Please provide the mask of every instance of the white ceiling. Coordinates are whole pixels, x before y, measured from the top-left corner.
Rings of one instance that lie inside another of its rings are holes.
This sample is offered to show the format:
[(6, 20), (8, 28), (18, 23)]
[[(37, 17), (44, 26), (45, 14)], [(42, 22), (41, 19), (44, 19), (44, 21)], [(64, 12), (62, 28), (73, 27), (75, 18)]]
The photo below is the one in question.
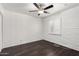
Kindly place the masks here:
[(17, 12), (30, 15), (37, 17), (40, 17), (40, 18), (49, 16), (57, 12), (59, 12), (70, 8), (75, 6), (79, 5), (78, 3), (41, 3), (43, 4), (43, 8), (44, 7), (48, 6), (52, 4), (55, 6), (52, 8), (45, 11), (47, 11), (51, 14), (40, 14), (42, 15), (38, 16), (38, 13), (34, 12), (29, 12), (27, 11), (34, 10), (39, 10), (32, 4), (34, 3), (2, 3), (2, 6), (7, 10), (14, 11), (12, 12)]

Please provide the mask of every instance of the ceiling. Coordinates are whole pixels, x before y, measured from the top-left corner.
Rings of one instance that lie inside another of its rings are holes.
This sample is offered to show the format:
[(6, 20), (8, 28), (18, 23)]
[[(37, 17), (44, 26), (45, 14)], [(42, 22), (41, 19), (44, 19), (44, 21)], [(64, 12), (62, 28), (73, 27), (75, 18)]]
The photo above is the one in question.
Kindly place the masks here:
[(45, 10), (49, 12), (49, 14), (44, 14), (44, 13), (39, 16), (38, 17), (38, 13), (36, 12), (29, 12), (27, 11), (34, 10), (39, 10), (32, 4), (34, 3), (2, 3), (2, 6), (7, 10), (9, 10), (15, 12), (26, 14), (33, 16), (42, 18), (45, 17), (49, 16), (55, 13), (68, 9), (75, 6), (79, 5), (79, 3), (42, 3), (43, 7), (44, 8), (52, 4), (54, 5), (54, 7), (47, 10)]

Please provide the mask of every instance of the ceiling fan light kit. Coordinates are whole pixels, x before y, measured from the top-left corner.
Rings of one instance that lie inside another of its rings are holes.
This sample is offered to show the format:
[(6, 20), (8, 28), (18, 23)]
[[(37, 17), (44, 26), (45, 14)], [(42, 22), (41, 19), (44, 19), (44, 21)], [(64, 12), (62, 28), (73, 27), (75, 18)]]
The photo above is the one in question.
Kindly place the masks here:
[(37, 12), (41, 14), (45, 12), (43, 10), (39, 10), (39, 11)]

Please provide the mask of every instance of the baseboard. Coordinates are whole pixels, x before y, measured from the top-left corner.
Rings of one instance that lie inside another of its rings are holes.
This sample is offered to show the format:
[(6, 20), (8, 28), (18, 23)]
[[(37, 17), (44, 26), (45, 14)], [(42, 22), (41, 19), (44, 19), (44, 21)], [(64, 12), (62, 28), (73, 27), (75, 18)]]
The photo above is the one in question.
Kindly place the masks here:
[(36, 43), (36, 44), (40, 42), (38, 41), (42, 42), (41, 43), (42, 46), (42, 43), (46, 42), (48, 43), (44, 43), (52, 46), (53, 45), (57, 47), (62, 47), (67, 48), (78, 51), (79, 50), (74, 49), (64, 45), (53, 42), (43, 39), (41, 39), (41, 40), (35, 41), (34, 41), (27, 43), (16, 45), (4, 48), (2, 50), (13, 47), (15, 47), (23, 45), (29, 45), (27, 46), (34, 44), (32, 43)]
[[(14, 47), (27, 44), (27, 45), (31, 43), (40, 42), (38, 41), (43, 41), (43, 39), (39, 40), (28, 42), (15, 45), (5, 47), (4, 46), (2, 50), (8, 48)], [(45, 41), (45, 40), (44, 39), (44, 41)]]
[(67, 46), (69, 45), (65, 45), (55, 42), (53, 42), (46, 40), (47, 41), (54, 44), (61, 46), (74, 50), (79, 51), (79, 49), (77, 49)]

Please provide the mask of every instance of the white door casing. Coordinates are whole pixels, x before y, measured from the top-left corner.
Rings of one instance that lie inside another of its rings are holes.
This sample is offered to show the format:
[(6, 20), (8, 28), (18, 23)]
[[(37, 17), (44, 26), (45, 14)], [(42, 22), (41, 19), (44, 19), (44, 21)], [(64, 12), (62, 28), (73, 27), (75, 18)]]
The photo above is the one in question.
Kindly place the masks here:
[(0, 13), (0, 53), (2, 49), (2, 36), (3, 32), (2, 34), (3, 30), (2, 32), (3, 29), (2, 24), (3, 16), (2, 18), (2, 13)]

